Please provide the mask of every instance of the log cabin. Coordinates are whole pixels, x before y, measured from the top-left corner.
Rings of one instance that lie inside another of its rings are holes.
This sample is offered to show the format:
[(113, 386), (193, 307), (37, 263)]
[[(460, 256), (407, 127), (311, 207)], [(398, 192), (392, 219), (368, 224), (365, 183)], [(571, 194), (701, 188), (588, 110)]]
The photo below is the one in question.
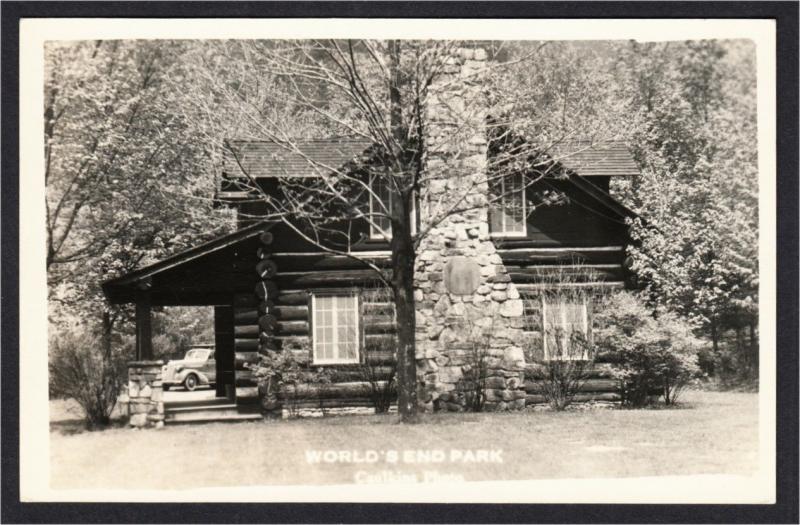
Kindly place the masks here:
[[(237, 210), (238, 230), (103, 284), (109, 302), (136, 304), (137, 362), (145, 366), (153, 356), (150, 321), (151, 309), (158, 306), (214, 306), (217, 378), (216, 395), (239, 413), (271, 412), (287, 408), (325, 408), (374, 406), (375, 392), (395, 376), (394, 344), (396, 329), (392, 296), (380, 283), (373, 268), (389, 266), (390, 247), (379, 220), (347, 222), (346, 243), (334, 246), (335, 255), (284, 222), (266, 219), (265, 197), (278, 195), (278, 186), (289, 179), (294, 184), (311, 183), (322, 169), (354, 170), (373, 157), (376, 146), (365, 139), (339, 138), (293, 141), (291, 148), (272, 141), (231, 141), (215, 200)], [(637, 177), (639, 169), (625, 143), (569, 141), (540, 154), (535, 173), (519, 170), (482, 186), (484, 205), (448, 217), (429, 232), (416, 253), (415, 288), (418, 401), (424, 410), (465, 410), (477, 390), (486, 410), (513, 410), (544, 401), (534, 371), (561, 347), (553, 329), (577, 327), (591, 337), (596, 292), (631, 286), (625, 251), (630, 241), (627, 220), (635, 214), (608, 193), (611, 177)], [(326, 382), (302, 384), (278, 392), (278, 402), (267, 402), (268, 394), (253, 377), (253, 368), (264, 354), (275, 351), (290, 353), (302, 367), (325, 372)], [(498, 135), (478, 131), (462, 144), (468, 158), (483, 162), (450, 180), (467, 181), (468, 173), (485, 172), (501, 144), (523, 147), (525, 141), (507, 129)], [(578, 400), (619, 400), (618, 385), (603, 365), (597, 365)], [(432, 182), (420, 191), (419, 200), (446, 198), (449, 186)], [(443, 162), (457, 171), (463, 165), (449, 153), (431, 148), (428, 163)], [(464, 67), (481, 58), (475, 53), (460, 61)], [(477, 128), (489, 121), (484, 113), (474, 124)], [(541, 205), (554, 195), (559, 202)], [(478, 358), (482, 372), (474, 375)], [(438, 128), (432, 117), (431, 134)]]

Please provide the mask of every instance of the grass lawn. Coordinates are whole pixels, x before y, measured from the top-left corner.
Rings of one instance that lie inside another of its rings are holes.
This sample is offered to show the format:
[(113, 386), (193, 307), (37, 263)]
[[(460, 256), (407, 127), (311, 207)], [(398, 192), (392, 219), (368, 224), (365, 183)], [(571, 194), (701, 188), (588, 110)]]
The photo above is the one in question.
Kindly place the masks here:
[[(468, 481), (588, 477), (616, 477), (703, 474), (748, 474), (756, 470), (758, 446), (757, 394), (751, 393), (686, 391), (681, 408), (640, 410), (588, 410), (559, 413), (536, 411), (521, 413), (426, 415), (422, 424), (411, 426), (395, 424), (396, 416), (345, 416), (272, 422), (222, 423), (166, 427), (161, 430), (136, 431), (121, 427), (92, 432), (77, 432), (77, 423), (64, 420), (63, 406), (53, 406), (50, 441), (51, 488), (172, 489), (211, 486), (324, 483), (352, 483), (359, 476), (413, 474), (422, 480), (424, 471), (436, 471), (440, 476), (457, 475)], [(309, 463), (306, 453), (317, 450), (355, 451), (362, 455), (371, 450), (378, 454), (378, 463)], [(384, 463), (387, 451), (443, 450), (448, 460), (439, 464)], [(501, 449), (501, 462), (479, 463), (450, 462), (452, 450)]]

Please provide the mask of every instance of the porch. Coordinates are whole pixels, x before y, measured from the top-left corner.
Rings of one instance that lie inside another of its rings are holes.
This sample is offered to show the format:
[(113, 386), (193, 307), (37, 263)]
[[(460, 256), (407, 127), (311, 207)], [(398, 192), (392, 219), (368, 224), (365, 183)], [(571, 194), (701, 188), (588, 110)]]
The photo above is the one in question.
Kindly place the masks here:
[[(135, 304), (136, 352), (129, 366), (129, 408), (131, 416), (142, 413), (135, 421), (143, 424), (154, 423), (158, 426), (164, 423), (198, 421), (255, 419), (259, 417), (257, 388), (245, 364), (257, 361), (259, 340), (257, 283), (262, 282), (255, 270), (258, 250), (263, 244), (262, 237), (272, 225), (262, 222), (223, 236), (103, 284), (104, 293), (112, 304)], [(197, 306), (214, 307), (213, 388), (190, 392), (167, 392), (162, 383), (163, 361), (153, 343), (152, 311), (156, 307)]]

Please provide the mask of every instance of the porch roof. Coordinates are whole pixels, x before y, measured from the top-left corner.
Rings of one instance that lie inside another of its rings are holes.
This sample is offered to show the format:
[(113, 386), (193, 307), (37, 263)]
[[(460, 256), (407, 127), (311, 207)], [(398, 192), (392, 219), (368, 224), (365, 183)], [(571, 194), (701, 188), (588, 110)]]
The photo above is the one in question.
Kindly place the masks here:
[[(233, 293), (253, 289), (257, 278), (251, 259), (260, 242), (258, 238), (263, 232), (272, 228), (275, 223), (263, 221), (222, 236), (116, 278), (105, 281), (102, 285), (103, 292), (112, 304), (135, 303), (137, 290), (149, 290), (153, 306), (197, 305), (227, 305), (231, 303)], [(241, 264), (240, 259), (249, 259), (251, 264)]]

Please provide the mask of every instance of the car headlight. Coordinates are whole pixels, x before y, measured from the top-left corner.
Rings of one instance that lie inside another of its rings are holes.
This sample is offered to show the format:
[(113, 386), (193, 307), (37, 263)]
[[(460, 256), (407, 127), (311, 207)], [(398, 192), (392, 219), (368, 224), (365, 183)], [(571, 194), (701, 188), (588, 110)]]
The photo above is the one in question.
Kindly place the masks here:
[(182, 371), (184, 367), (179, 365), (175, 367), (175, 372), (178, 373)]

